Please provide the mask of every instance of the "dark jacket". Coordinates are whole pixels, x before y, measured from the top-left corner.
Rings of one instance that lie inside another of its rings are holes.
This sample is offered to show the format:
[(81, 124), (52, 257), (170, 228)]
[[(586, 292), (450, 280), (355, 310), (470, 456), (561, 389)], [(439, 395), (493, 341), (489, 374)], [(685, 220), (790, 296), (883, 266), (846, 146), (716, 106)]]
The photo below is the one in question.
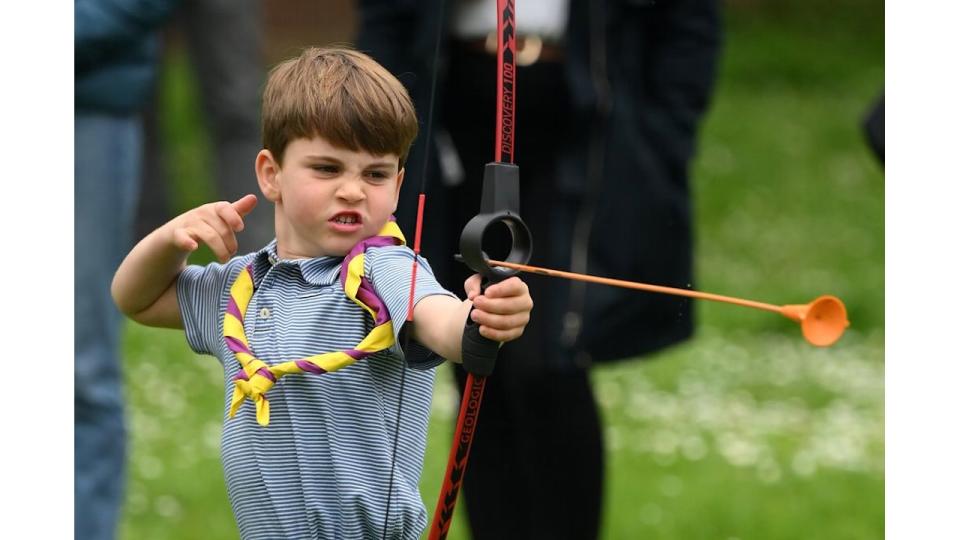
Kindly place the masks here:
[[(698, 128), (711, 95), (720, 43), (719, 9), (716, 0), (614, 1), (571, 0), (566, 42), (565, 71), (572, 108), (569, 113), (580, 129), (557, 150), (561, 165), (555, 188), (579, 203), (569, 208), (558, 208), (551, 240), (570, 249), (544, 253), (535, 237), (533, 263), (562, 269), (583, 267), (592, 274), (678, 287), (692, 287), (692, 222), (688, 175)], [(556, 280), (549, 303), (535, 297), (534, 319), (552, 339), (535, 347), (559, 346), (565, 349), (557, 358), (569, 358), (581, 365), (638, 356), (686, 339), (693, 331), (691, 304), (683, 298)], [(425, 127), (439, 6), (438, 1), (362, 0), (359, 45), (407, 84)], [(423, 130), (408, 163), (408, 176), (397, 214), (402, 226), (409, 226), (420, 174)], [(436, 232), (447, 224), (429, 221), (424, 233), (424, 254), (431, 260), (450, 257), (450, 253), (430, 252)], [(439, 181), (428, 181), (428, 208), (450, 204)]]
[(75, 0), (75, 107), (77, 111), (91, 111), (124, 115), (136, 112), (146, 103), (154, 84), (159, 48), (157, 29), (168, 17), (178, 2), (174, 0), (115, 0), (109, 1)]

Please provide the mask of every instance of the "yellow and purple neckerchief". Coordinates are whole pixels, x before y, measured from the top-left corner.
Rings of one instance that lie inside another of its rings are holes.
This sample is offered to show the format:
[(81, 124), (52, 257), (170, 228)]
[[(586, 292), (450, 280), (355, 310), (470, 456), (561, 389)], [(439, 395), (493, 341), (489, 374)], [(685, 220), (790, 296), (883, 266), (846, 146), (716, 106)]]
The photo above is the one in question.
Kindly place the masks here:
[(391, 347), (395, 342), (393, 326), (386, 306), (376, 294), (371, 284), (364, 275), (364, 254), (368, 248), (401, 245), (405, 245), (405, 239), (396, 222), (390, 219), (377, 235), (359, 242), (345, 257), (340, 270), (340, 281), (347, 296), (371, 315), (376, 325), (367, 336), (353, 349), (324, 353), (271, 366), (254, 356), (244, 332), (244, 315), (254, 292), (253, 266), (249, 265), (242, 270), (230, 289), (230, 296), (224, 319), (224, 340), (243, 368), (233, 377), (235, 387), (229, 412), (232, 419), (247, 397), (256, 404), (256, 417), (259, 424), (266, 427), (269, 423), (269, 403), (265, 395), (282, 376), (306, 372), (320, 374), (338, 370), (372, 354)]

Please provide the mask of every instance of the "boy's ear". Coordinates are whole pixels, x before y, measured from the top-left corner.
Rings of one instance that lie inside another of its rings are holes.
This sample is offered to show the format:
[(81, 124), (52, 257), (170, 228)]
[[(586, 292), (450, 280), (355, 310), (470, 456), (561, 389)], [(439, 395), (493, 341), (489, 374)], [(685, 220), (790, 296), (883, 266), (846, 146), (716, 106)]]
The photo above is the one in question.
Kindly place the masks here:
[(397, 181), (396, 190), (394, 196), (394, 207), (393, 212), (396, 212), (399, 201), (399, 196), (404, 177), (405, 172), (405, 168), (401, 168), (397, 176)]
[(280, 201), (280, 166), (270, 151), (266, 149), (262, 149), (256, 157), (255, 166), (259, 188), (267, 200), (275, 203)]

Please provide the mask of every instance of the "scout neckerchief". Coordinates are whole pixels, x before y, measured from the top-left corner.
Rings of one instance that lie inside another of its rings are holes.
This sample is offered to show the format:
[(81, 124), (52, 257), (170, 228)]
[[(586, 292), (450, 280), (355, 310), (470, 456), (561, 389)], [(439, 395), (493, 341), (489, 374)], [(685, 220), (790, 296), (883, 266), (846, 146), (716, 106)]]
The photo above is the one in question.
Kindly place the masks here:
[(405, 245), (405, 238), (396, 223), (391, 220), (381, 230), (378, 235), (359, 242), (345, 257), (340, 270), (340, 281), (346, 295), (371, 315), (376, 325), (367, 336), (353, 349), (324, 353), (271, 366), (254, 356), (244, 331), (244, 315), (254, 292), (253, 268), (250, 264), (242, 270), (230, 289), (230, 296), (224, 319), (224, 340), (242, 367), (233, 378), (235, 386), (229, 415), (232, 419), (247, 397), (256, 404), (256, 417), (259, 424), (266, 427), (269, 422), (269, 403), (265, 395), (282, 376), (307, 372), (321, 374), (338, 370), (372, 354), (391, 347), (395, 342), (392, 322), (386, 307), (364, 275), (364, 254), (368, 248), (401, 245)]

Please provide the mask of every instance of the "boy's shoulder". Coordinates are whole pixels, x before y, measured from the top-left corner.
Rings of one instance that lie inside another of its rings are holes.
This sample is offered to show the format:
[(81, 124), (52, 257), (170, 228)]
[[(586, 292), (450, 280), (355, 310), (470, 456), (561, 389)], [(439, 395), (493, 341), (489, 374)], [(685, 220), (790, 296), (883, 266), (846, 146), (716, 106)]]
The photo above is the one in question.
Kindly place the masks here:
[(236, 278), (236, 276), (248, 266), (252, 267), (257, 259), (259, 252), (254, 252), (243, 255), (236, 256), (223, 263), (215, 261), (204, 264), (191, 264), (184, 268), (178, 277), (178, 286), (183, 286), (191, 282), (201, 287), (223, 287), (226, 282)]
[(415, 254), (413, 250), (405, 244), (401, 245), (394, 245), (372, 246), (367, 248), (366, 253), (375, 257), (404, 257), (411, 261)]
[(394, 268), (400, 265), (404, 265), (408, 272), (412, 267), (413, 260), (416, 258), (421, 265), (426, 264), (426, 260), (422, 256), (418, 256), (412, 249), (405, 245), (389, 245), (385, 246), (370, 247), (365, 251), (364, 260), (365, 271), (368, 275), (377, 273), (381, 270), (387, 268)]
[(405, 245), (371, 248), (367, 250), (364, 263), (364, 272), (367, 277), (381, 294), (399, 294), (406, 300), (414, 274), (414, 261), (416, 261), (416, 290), (439, 294), (448, 294), (437, 281), (432, 268), (426, 259)]
[[(235, 256), (223, 263), (215, 261), (200, 266), (203, 270), (215, 273), (225, 273), (230, 274), (235, 273), (248, 266), (253, 266), (257, 262), (260, 252), (253, 252), (242, 255)], [(268, 254), (264, 253), (262, 258), (267, 258)]]

